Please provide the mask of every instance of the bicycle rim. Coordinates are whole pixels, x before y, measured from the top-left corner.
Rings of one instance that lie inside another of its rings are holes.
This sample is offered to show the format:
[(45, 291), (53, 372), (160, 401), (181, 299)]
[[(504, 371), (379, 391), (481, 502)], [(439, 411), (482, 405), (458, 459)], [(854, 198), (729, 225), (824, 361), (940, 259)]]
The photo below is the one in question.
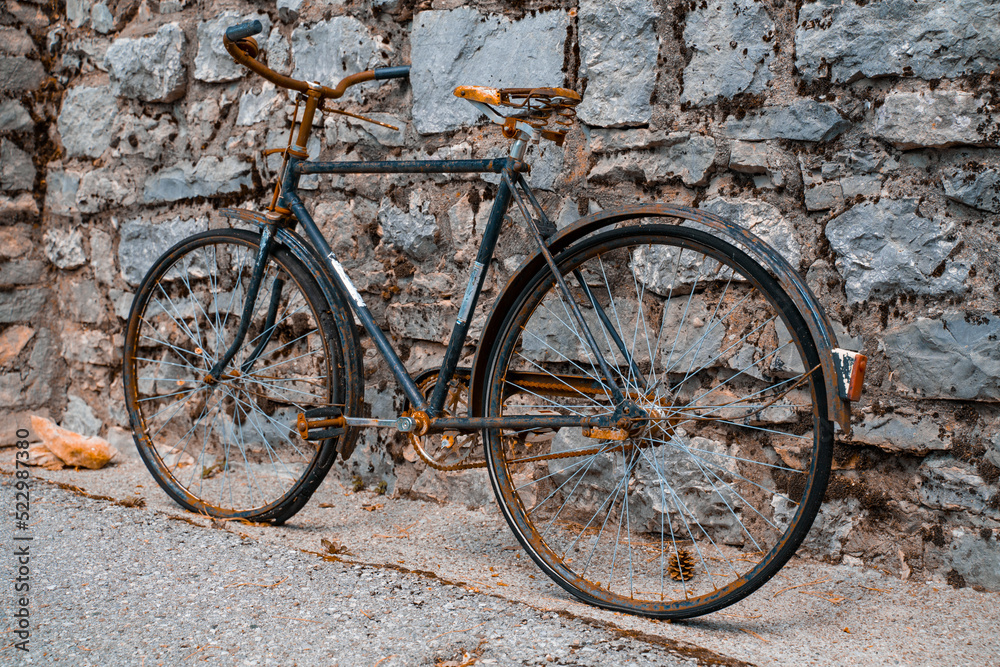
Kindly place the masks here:
[[(580, 242), (556, 258), (562, 273), (621, 389), (649, 418), (628, 430), (584, 431), (578, 428), (485, 431), (490, 477), (504, 516), (534, 561), (558, 584), (586, 602), (621, 611), (665, 618), (691, 617), (724, 608), (759, 588), (790, 558), (808, 530), (819, 507), (828, 480), (832, 439), (819, 360), (805, 323), (779, 285), (742, 251), (703, 232), (664, 224), (608, 231)], [(533, 279), (503, 325), (490, 359), (488, 415), (549, 414), (592, 416), (612, 413), (615, 407), (594, 356), (547, 268)]]

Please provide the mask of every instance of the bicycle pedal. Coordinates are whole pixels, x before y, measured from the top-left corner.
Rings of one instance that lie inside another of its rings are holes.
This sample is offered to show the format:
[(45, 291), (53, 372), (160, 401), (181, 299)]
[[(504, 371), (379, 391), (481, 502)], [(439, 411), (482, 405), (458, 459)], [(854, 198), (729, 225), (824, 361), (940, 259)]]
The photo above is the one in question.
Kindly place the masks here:
[(316, 441), (340, 436), (346, 432), (346, 425), (341, 407), (335, 406), (325, 406), (305, 411), (297, 416), (296, 429), (300, 436), (307, 441)]

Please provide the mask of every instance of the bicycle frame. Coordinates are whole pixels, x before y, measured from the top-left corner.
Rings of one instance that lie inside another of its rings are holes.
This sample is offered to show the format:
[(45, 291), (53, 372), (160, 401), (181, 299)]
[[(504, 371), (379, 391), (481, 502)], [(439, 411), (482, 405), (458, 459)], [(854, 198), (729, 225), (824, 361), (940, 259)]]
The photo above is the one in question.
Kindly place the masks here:
[(512, 159), (388, 161), (356, 162), (310, 162), (291, 156), (284, 180), (281, 199), (302, 226), (305, 235), (326, 260), (337, 288), (348, 296), (352, 309), (373, 341), (412, 405), (432, 415), (439, 413), (445, 400), (447, 384), (452, 378), (468, 331), (472, 313), (478, 301), (486, 275), (485, 269), (491, 260), (511, 196), (509, 189), (502, 183), (496, 197), (450, 338), (438, 380), (431, 401), (427, 401), (406, 369), (385, 334), (375, 322), (368, 307), (299, 197), (296, 188), (299, 176), (307, 174), (390, 173), (500, 173), (511, 168)]
[[(551, 226), (519, 171), (525, 166), (520, 158), (527, 147), (523, 137), (513, 143), (510, 157), (497, 159), (336, 162), (307, 161), (289, 150), (280, 187), (280, 196), (275, 202), (278, 211), (287, 211), (302, 227), (318, 258), (322, 258), (334, 287), (346, 296), (351, 308), (370, 336), (412, 405), (435, 422), (435, 427), (469, 431), (484, 428), (519, 428), (575, 426), (608, 428), (630, 413), (627, 404), (611, 415), (584, 418), (572, 416), (535, 416), (492, 418), (455, 416), (440, 418), (449, 384), (454, 377), (473, 313), (477, 305), (504, 219), (512, 201), (516, 201), (544, 253), (544, 238), (517, 189), (521, 189), (542, 217), (541, 224)], [(415, 173), (487, 173), (501, 173), (501, 181), (449, 340), (437, 381), (430, 399), (423, 395), (384, 333), (374, 320), (372, 314), (299, 196), (297, 190), (299, 178), (304, 174)], [(228, 352), (210, 374), (221, 377), (224, 368), (242, 342), (245, 321), (255, 308), (259, 280), (252, 280), (246, 301), (240, 329)], [(263, 225), (262, 243), (253, 268), (254, 277), (261, 273), (272, 247), (277, 222)], [(623, 403), (624, 399), (594, 342), (591, 346), (603, 366), (604, 379)], [(246, 373), (256, 355), (252, 355), (241, 370)], [(603, 317), (603, 310), (591, 295), (592, 304)]]

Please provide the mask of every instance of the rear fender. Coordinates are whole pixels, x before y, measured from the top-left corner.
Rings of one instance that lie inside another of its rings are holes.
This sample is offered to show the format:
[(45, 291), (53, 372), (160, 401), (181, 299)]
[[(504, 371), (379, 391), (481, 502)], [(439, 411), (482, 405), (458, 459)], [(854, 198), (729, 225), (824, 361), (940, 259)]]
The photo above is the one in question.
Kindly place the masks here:
[[(816, 345), (825, 381), (829, 414), (849, 436), (851, 431), (849, 402), (841, 397), (837, 383), (838, 371), (832, 351), (838, 346), (836, 336), (824, 311), (804, 280), (788, 261), (765, 242), (745, 228), (714, 214), (674, 204), (649, 204), (617, 208), (585, 216), (559, 232), (547, 242), (552, 255), (557, 255), (575, 242), (591, 234), (635, 219), (676, 218), (695, 228), (702, 228), (740, 248), (768, 270), (789, 296), (802, 315)], [(495, 302), (485, 324), (474, 362), (470, 384), (470, 415), (483, 415), (490, 352), (496, 343), (503, 320), (531, 279), (546, 263), (537, 250), (516, 271)]]

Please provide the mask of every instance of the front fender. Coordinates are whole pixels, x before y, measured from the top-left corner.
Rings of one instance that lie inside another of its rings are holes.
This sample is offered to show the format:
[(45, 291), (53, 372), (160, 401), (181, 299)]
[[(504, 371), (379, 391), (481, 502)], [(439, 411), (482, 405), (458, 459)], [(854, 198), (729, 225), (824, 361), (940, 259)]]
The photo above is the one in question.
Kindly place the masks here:
[[(341, 371), (345, 379), (344, 414), (350, 416), (363, 416), (364, 376), (360, 344), (353, 314), (344, 297), (337, 288), (325, 264), (312, 248), (298, 233), (287, 227), (281, 227), (276, 231), (275, 242), (289, 249), (294, 256), (303, 263), (318, 283), (330, 307), (332, 317), (336, 326), (341, 347)], [(225, 217), (259, 225), (274, 224), (261, 213), (244, 209), (224, 209), (219, 212)], [(360, 432), (359, 428), (349, 428), (338, 444), (338, 450), (345, 461), (353, 452)]]
[[(788, 261), (765, 242), (745, 228), (714, 214), (674, 204), (648, 204), (617, 208), (585, 216), (559, 232), (547, 242), (552, 255), (557, 255), (572, 244), (588, 235), (624, 222), (640, 218), (677, 218), (694, 226), (700, 226), (747, 252), (752, 258), (767, 269), (789, 296), (802, 315), (815, 342), (825, 380), (829, 414), (849, 436), (851, 431), (850, 404), (839, 395), (837, 380), (838, 371), (833, 352), (837, 345), (836, 336), (824, 311), (804, 280)], [(470, 384), (470, 415), (482, 415), (490, 353), (496, 341), (502, 321), (532, 277), (541, 269), (546, 261), (537, 250), (519, 267), (496, 300), (486, 322), (475, 357)]]

